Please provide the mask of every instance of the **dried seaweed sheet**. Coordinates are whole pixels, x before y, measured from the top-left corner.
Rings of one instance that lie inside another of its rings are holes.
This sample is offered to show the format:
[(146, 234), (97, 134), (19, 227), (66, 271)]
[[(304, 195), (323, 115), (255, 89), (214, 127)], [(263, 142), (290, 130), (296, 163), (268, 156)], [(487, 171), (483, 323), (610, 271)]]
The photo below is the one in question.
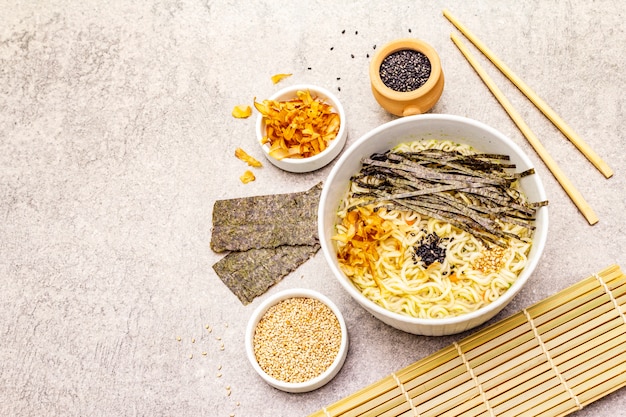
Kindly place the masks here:
[(317, 222), (317, 209), (323, 184), (319, 183), (307, 191), (294, 193), (269, 195), (215, 201), (213, 212), (213, 228), (210, 246), (214, 252), (234, 251), (246, 251), (250, 249), (270, 248), (286, 245), (314, 245), (318, 243)]
[(251, 249), (246, 251), (232, 252), (213, 265), (213, 269), (224, 283), (238, 298), (245, 305), (249, 304), (256, 297), (263, 294), (269, 288), (309, 259), (319, 250), (320, 244), (313, 245), (287, 246), (280, 246), (273, 248)]

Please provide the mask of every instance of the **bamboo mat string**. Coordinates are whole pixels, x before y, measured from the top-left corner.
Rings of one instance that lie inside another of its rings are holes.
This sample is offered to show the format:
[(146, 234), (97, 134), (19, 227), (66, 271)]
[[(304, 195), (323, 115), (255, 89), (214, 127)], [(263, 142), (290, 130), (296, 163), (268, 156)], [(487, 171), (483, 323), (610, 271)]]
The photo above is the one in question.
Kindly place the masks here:
[(404, 385), (400, 380), (395, 373), (391, 374), (398, 387), (402, 390), (401, 391), (412, 410), (414, 417), (420, 417), (420, 415), (417, 410), (413, 403), (412, 399), (410, 398), (409, 394), (406, 390)]
[(489, 413), (490, 417), (495, 417), (494, 412), (490, 405), (486, 394), (483, 389), (482, 385), (476, 376), (473, 369), (470, 364), (460, 346), (457, 342), (454, 342), (454, 345), (466, 368), (469, 374), (477, 388), (486, 407)]
[(619, 304), (613, 295), (612, 291), (610, 290), (608, 286), (601, 277), (597, 274), (593, 274), (593, 275), (600, 283), (607, 294), (611, 300), (614, 307), (626, 325), (626, 316), (622, 311)]
[(533, 331), (535, 338), (539, 344), (543, 352), (546, 357), (551, 368), (554, 371), (563, 387), (569, 395), (575, 402), (576, 406), (579, 410), (583, 408), (583, 406), (576, 395), (571, 388), (559, 370), (557, 366), (554, 362), (551, 355), (549, 350), (546, 346), (541, 337), (537, 328), (534, 323), (532, 318), (526, 309), (522, 309), (524, 314)]

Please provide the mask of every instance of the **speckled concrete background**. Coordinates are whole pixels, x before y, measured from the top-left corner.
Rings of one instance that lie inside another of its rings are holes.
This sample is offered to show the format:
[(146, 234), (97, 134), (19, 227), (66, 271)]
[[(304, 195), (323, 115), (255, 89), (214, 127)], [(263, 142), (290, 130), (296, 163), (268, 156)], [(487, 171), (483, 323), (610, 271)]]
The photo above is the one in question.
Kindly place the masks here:
[[(210, 268), (221, 256), (210, 251), (212, 205), (215, 199), (304, 190), (326, 177), (331, 167), (301, 176), (283, 172), (266, 163), (253, 183), (244, 185), (238, 179), (246, 167), (232, 155), (238, 145), (261, 159), (254, 137), (254, 118), (239, 121), (229, 115), (233, 106), (266, 97), (284, 84), (310, 82), (335, 90), (347, 109), (349, 144), (374, 127), (393, 119), (372, 100), (366, 69), (374, 46), (406, 35), (425, 39), (439, 51), (447, 82), (443, 96), (432, 112), (462, 115), (483, 121), (508, 135), (528, 152), (544, 181), (550, 200), (550, 235), (545, 254), (529, 284), (495, 320), (508, 316), (616, 262), (626, 268), (625, 97), (626, 3), (617, 0), (579, 1), (444, 1), (311, 2), (154, 0), (138, 1), (4, 1), (0, 2), (0, 367), (0, 415), (9, 416), (279, 416), (308, 415), (468, 334), (431, 339), (402, 333), (378, 322), (349, 299), (332, 277), (320, 253), (269, 291), (301, 286), (324, 291), (342, 308), (351, 334), (351, 348), (344, 368), (330, 384), (309, 394), (293, 395), (274, 390), (260, 380), (246, 361), (243, 345), (245, 322), (262, 297), (244, 308)], [(600, 217), (600, 223), (590, 227), (449, 39), (454, 29), (440, 13), (448, 7), (551, 105), (616, 170), (613, 178), (606, 180), (521, 94), (484, 60), (480, 60)], [(621, 390), (578, 412), (577, 416), (626, 416), (626, 391)], [(293, 76), (275, 87), (269, 76), (290, 71)]]

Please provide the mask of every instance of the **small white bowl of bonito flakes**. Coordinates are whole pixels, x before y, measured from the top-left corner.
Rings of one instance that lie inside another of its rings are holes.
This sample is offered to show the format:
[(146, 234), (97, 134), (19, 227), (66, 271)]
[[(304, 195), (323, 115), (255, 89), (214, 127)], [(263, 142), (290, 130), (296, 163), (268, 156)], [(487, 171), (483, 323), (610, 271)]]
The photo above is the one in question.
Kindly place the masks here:
[(286, 171), (297, 173), (310, 172), (324, 167), (337, 157), (343, 149), (347, 139), (347, 128), (345, 111), (337, 97), (324, 88), (312, 85), (304, 84), (287, 87), (278, 91), (268, 99), (259, 101), (255, 100), (254, 106), (259, 113), (256, 124), (256, 133), (258, 142), (268, 160), (274, 165)]
[(343, 365), (348, 351), (348, 337), (346, 324), (339, 309), (329, 298), (318, 292), (306, 289), (290, 289), (275, 294), (267, 299), (255, 309), (248, 323), (245, 336), (246, 353), (252, 366), (265, 382), (279, 390), (295, 393), (312, 391), (328, 383), (339, 371)]

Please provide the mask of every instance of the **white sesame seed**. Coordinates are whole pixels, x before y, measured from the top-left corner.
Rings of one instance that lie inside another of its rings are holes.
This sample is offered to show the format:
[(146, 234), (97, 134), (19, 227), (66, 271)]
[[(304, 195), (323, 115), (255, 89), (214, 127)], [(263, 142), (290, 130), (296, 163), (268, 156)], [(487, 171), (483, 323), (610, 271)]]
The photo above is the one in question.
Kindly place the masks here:
[(301, 297), (284, 300), (268, 309), (257, 325), (253, 340), (256, 359), (263, 370), (269, 375), (277, 379), (287, 382), (303, 382), (318, 376), (328, 368), (333, 362), (338, 353), (341, 342), (341, 328), (337, 318), (328, 306), (316, 299)]

